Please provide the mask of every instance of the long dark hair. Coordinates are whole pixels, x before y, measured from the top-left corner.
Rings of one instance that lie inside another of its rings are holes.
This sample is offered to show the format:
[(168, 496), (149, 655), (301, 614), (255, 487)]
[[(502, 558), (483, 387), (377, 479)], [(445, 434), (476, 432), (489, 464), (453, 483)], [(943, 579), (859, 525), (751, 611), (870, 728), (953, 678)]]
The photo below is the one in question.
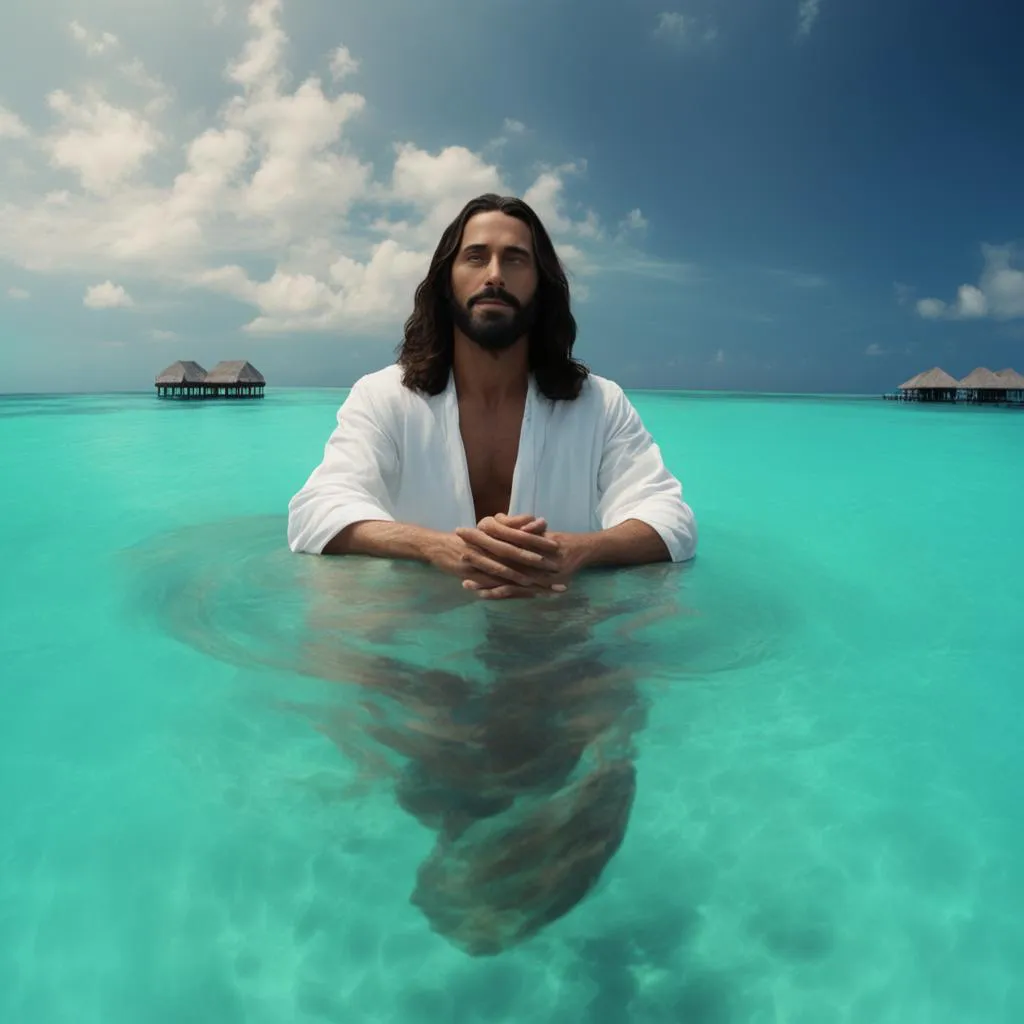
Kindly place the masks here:
[(434, 395), (441, 393), (448, 384), (452, 364), (454, 340), (450, 306), (450, 272), (468, 220), (477, 213), (497, 211), (518, 219), (530, 226), (538, 275), (536, 319), (529, 336), (529, 365), (540, 391), (551, 400), (571, 400), (577, 398), (589, 371), (584, 364), (571, 357), (578, 327), (571, 311), (567, 277), (548, 234), (535, 212), (523, 200), (489, 193), (470, 200), (441, 236), (426, 276), (416, 289), (413, 312), (405, 323), (403, 340), (398, 349), (398, 363), (403, 369), (403, 382), (408, 388)]

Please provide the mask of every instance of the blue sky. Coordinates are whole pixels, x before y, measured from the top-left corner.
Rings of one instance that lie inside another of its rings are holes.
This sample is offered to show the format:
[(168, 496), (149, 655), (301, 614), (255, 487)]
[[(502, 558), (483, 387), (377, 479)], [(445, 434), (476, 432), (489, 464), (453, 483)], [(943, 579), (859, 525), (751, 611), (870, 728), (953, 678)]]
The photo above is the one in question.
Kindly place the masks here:
[(581, 359), (627, 386), (878, 393), (935, 364), (960, 377), (977, 365), (1024, 368), (1024, 268), (1021, 194), (1024, 15), (1002, 0), (985, 4), (819, 0), (412, 2), (408, 0), (180, 0), (57, 2), (9, 12), (0, 51), (0, 391), (144, 389), (171, 360), (249, 358), (275, 384), (341, 386), (390, 360), (416, 286), (443, 226), (468, 197), (492, 189), (524, 195), (545, 219), (572, 274)]

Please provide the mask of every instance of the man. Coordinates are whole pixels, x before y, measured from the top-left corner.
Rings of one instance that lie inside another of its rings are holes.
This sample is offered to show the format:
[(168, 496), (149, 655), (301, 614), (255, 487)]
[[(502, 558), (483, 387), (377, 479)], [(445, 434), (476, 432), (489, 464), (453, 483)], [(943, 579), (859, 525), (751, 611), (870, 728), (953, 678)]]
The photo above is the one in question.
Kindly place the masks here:
[(696, 553), (697, 525), (677, 480), (666, 469), (659, 450), (619, 385), (591, 373), (571, 355), (576, 336), (566, 277), (544, 225), (524, 201), (487, 194), (470, 201), (442, 235), (406, 325), (396, 364), (359, 379), (342, 405), (321, 462), (289, 504), (288, 541), (292, 551), (335, 555), (354, 554), (421, 561), (461, 579), (464, 587), (487, 599), (536, 597), (565, 591), (573, 575), (584, 567), (688, 560)]

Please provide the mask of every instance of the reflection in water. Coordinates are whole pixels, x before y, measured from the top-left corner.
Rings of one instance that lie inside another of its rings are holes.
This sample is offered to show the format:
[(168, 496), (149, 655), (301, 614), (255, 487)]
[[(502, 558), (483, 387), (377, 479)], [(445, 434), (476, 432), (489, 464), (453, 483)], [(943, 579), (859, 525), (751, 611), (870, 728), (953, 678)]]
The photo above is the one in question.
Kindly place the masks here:
[(206, 654), (238, 664), (266, 666), (344, 684), (330, 708), (288, 705), (309, 715), (365, 775), (387, 780), (400, 807), (437, 835), (433, 849), (418, 870), (411, 898), (436, 931), (471, 955), (494, 955), (526, 939), (571, 910), (591, 890), (624, 839), (636, 788), (634, 738), (646, 722), (646, 702), (637, 683), (646, 669), (639, 629), (684, 612), (678, 599), (685, 568), (661, 565), (586, 575), (557, 599), (486, 603), (461, 590), (457, 581), (418, 566), (367, 559), (329, 559), (295, 556), (283, 548), (283, 522), (276, 518), (238, 521), (180, 531), (129, 553), (142, 593), (133, 595), (171, 634)]

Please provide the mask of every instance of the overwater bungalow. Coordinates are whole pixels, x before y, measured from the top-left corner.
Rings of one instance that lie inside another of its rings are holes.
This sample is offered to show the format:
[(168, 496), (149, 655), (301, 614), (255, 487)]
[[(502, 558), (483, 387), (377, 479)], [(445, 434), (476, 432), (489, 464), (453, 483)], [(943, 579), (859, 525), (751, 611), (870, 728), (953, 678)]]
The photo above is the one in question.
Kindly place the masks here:
[(965, 377), (958, 380), (938, 366), (913, 377), (898, 386), (896, 391), (882, 396), (888, 400), (919, 402), (935, 402), (965, 404), (990, 404), (1020, 406), (1024, 405), (1024, 376), (1010, 368), (995, 373), (984, 367), (977, 367)]
[(194, 361), (177, 361), (157, 375), (155, 382), (158, 397), (182, 399), (231, 398), (264, 398), (265, 378), (248, 360), (221, 361), (210, 372)]
[(1015, 405), (1024, 405), (1024, 375), (1013, 369), (1008, 368), (997, 372), (996, 376), (1002, 381), (1006, 391), (1007, 403)]
[(956, 379), (938, 366), (916, 375), (900, 385), (895, 395), (886, 395), (885, 397), (905, 401), (928, 402), (951, 402), (956, 400), (956, 395), (960, 385)]
[(1006, 385), (994, 372), (984, 367), (978, 367), (960, 381), (960, 392), (956, 400), (985, 404), (1006, 402)]
[(204, 389), (208, 397), (249, 398), (263, 398), (266, 381), (262, 374), (246, 361), (221, 361), (205, 376)]
[(155, 379), (155, 386), (158, 397), (180, 398), (189, 399), (202, 397), (202, 390), (207, 374), (205, 369), (195, 361), (183, 361), (179, 360), (160, 372)]

